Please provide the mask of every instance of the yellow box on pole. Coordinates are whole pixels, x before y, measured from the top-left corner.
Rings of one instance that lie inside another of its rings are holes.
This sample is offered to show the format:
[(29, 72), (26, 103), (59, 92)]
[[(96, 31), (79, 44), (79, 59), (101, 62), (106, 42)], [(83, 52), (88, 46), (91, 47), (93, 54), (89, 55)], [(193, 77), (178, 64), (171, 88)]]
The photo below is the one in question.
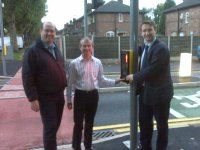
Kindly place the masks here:
[(4, 55), (7, 56), (7, 48), (4, 44)]

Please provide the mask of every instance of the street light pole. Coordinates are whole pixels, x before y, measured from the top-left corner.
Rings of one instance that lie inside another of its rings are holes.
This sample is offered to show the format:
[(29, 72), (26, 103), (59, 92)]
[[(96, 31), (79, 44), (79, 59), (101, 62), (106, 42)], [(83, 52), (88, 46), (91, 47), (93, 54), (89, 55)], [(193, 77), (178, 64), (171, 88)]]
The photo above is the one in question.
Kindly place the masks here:
[(87, 18), (88, 20), (87, 16), (87, 12), (88, 8), (87, 4), (87, 0), (84, 0), (84, 35), (85, 37), (88, 36), (88, 27)]
[(174, 7), (176, 7), (177, 15), (177, 36), (179, 36), (180, 32), (180, 28), (179, 30), (180, 26), (180, 17), (179, 19), (180, 15), (179, 10), (177, 6)]
[(2, 45), (1, 43), (2, 55), (2, 59), (3, 71), (3, 75), (7, 75), (6, 69), (6, 65), (4, 51), (4, 33), (3, 20), (2, 5), (2, 0), (0, 0), (0, 23), (1, 37), (1, 41)]
[[(130, 50), (134, 51), (133, 52), (134, 61), (133, 62), (133, 73), (134, 75), (137, 71), (138, 61), (138, 51), (137, 53), (138, 47), (138, 16), (139, 12), (138, 7), (138, 0), (130, 0), (130, 32), (131, 30), (130, 37)], [(130, 150), (133, 150), (137, 148), (138, 134), (138, 107), (136, 93), (136, 84), (133, 80), (130, 85)]]

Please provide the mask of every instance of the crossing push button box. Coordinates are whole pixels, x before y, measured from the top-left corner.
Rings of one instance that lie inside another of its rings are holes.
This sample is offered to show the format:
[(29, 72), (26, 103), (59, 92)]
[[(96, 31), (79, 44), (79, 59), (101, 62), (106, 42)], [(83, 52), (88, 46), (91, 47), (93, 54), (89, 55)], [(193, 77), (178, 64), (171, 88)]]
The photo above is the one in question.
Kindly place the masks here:
[(120, 54), (120, 58), (121, 62), (120, 61), (121, 65), (121, 73), (120, 77), (121, 79), (125, 79), (127, 75), (132, 74), (133, 72), (133, 51), (129, 50), (121, 50)]

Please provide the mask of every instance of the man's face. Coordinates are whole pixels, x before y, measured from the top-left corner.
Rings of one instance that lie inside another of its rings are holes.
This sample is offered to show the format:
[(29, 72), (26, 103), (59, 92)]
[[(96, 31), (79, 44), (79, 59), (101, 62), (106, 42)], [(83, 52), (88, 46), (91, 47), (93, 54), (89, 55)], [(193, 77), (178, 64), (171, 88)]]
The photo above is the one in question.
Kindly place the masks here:
[(56, 34), (55, 30), (55, 26), (53, 24), (49, 23), (44, 23), (43, 27), (44, 28), (40, 30), (41, 37), (42, 41), (43, 41), (49, 44), (50, 46), (54, 41), (54, 39)]
[(148, 24), (143, 24), (141, 28), (141, 34), (142, 36), (146, 41), (147, 42), (149, 43), (153, 41), (156, 35), (156, 31), (155, 31), (154, 27)]
[(84, 42), (86, 43), (82, 43), (80, 49), (83, 55), (88, 56), (90, 56), (91, 55), (93, 50), (93, 46), (91, 42)]

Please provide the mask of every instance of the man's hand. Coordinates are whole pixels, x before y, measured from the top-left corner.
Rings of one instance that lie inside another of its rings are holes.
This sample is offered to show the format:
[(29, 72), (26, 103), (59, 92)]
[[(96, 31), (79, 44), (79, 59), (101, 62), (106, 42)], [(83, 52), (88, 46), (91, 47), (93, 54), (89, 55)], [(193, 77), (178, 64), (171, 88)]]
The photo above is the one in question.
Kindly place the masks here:
[(31, 104), (31, 109), (36, 112), (38, 112), (40, 109), (38, 100), (35, 100), (30, 102)]
[(126, 80), (131, 81), (133, 80), (133, 74), (129, 74), (131, 75), (126, 76)]
[(67, 103), (67, 107), (70, 111), (72, 108), (72, 103), (70, 102)]
[(123, 79), (116, 79), (115, 82), (115, 84), (117, 84), (125, 80)]

